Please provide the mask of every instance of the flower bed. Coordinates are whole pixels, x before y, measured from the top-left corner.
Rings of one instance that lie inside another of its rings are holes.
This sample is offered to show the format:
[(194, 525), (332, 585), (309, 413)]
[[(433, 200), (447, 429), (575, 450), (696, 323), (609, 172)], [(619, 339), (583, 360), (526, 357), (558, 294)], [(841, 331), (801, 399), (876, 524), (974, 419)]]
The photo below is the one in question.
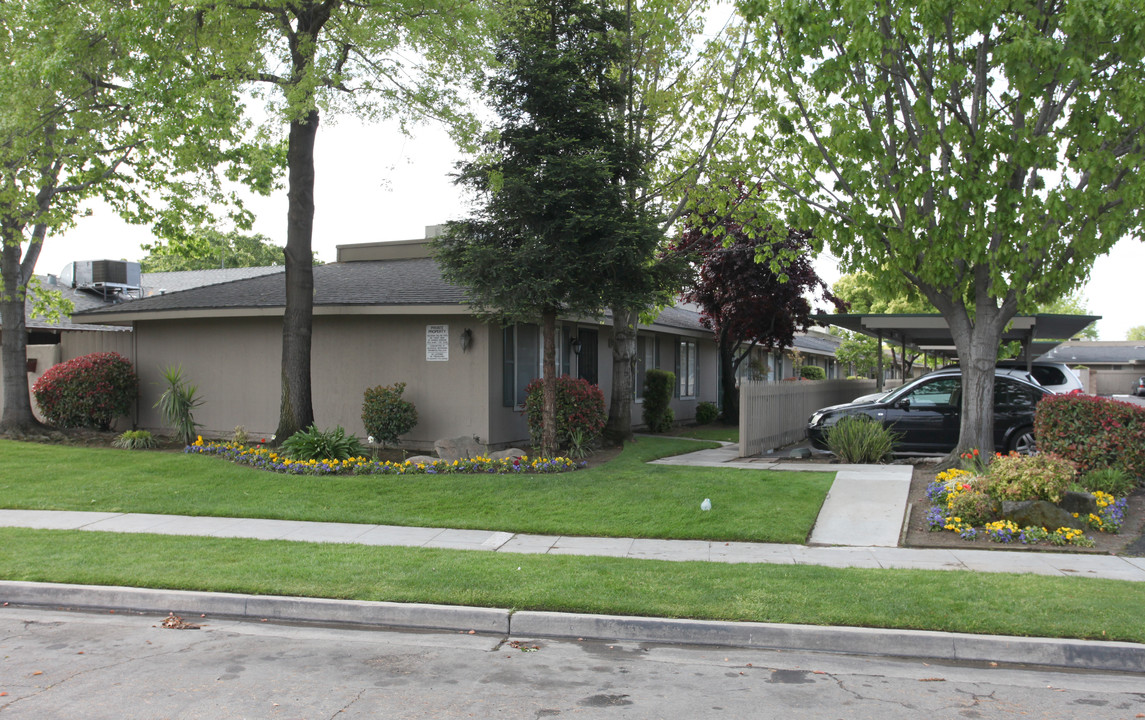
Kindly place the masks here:
[(272, 449), (260, 446), (248, 446), (236, 443), (220, 443), (206, 442), (200, 437), (185, 449), (185, 453), (197, 453), (220, 456), (236, 463), (278, 473), (302, 475), (426, 475), (449, 474), (512, 474), (516, 473), (537, 474), (550, 474), (572, 471), (585, 466), (566, 457), (546, 458), (530, 458), (526, 456), (496, 460), (483, 457), (449, 462), (442, 460), (426, 463), (377, 461), (366, 457), (356, 457), (345, 460), (321, 460), (295, 461), (280, 455)]
[[(1095, 543), (1083, 530), (1067, 527), (1053, 529), (1032, 526), (1020, 527), (1012, 521), (1003, 519), (977, 523), (974, 518), (961, 516), (966, 509), (974, 506), (966, 501), (976, 494), (982, 495), (989, 480), (963, 469), (950, 469), (937, 474), (934, 481), (927, 488), (926, 497), (932, 504), (925, 517), (931, 531), (947, 531), (955, 533), (968, 541), (982, 537), (991, 542), (1004, 543), (1066, 545), (1091, 548)], [(1115, 498), (1110, 494), (1098, 491), (1093, 493), (1098, 509), (1096, 514), (1091, 513), (1085, 519), (1073, 512), (1073, 517), (1082, 519), (1090, 530), (1115, 534), (1120, 531), (1127, 506), (1127, 498)]]

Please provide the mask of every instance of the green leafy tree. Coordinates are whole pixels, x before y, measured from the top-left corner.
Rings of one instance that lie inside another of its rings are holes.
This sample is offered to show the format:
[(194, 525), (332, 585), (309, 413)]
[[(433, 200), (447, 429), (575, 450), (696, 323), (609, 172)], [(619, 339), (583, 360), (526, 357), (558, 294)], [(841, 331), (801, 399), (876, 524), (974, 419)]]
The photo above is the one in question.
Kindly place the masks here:
[(285, 252), (286, 296), (283, 325), (281, 406), (276, 437), (285, 439), (313, 424), (311, 365), (313, 293), (314, 148), (321, 115), (343, 112), (366, 118), (399, 116), (405, 120), (427, 117), (440, 118), (461, 135), (471, 128), (455, 87), (477, 69), (482, 54), (480, 4), (471, 1), (446, 3), (435, 0), (313, 0), (250, 2), (243, 0), (221, 0), (202, 5), (203, 14), (229, 22), (241, 35), (227, 60), (212, 71), (250, 84), (253, 92), (265, 99), (272, 123), (287, 124), (287, 228)]
[[(185, 219), (204, 216), (206, 204), (229, 201), (216, 168), (226, 168), (227, 177), (264, 192), (274, 181), (274, 150), (247, 143), (240, 103), (229, 82), (200, 72), (199, 67), (229, 45), (230, 32), (190, 9), (156, 1), (93, 0), (80, 6), (60, 0), (0, 4), (0, 96), (4, 96), (5, 112), (0, 115), (0, 250), (0, 324), (3, 328), (4, 407), (0, 425), (4, 430), (35, 426), (26, 385), (25, 299), (45, 237), (75, 224), (85, 199), (102, 197), (130, 222), (152, 222), (159, 234), (174, 233)], [(233, 210), (239, 223), (250, 219), (239, 210)]]
[[(174, 243), (156, 243), (142, 246), (149, 253), (141, 261), (142, 272), (162, 272), (227, 268), (278, 266), (284, 264), (284, 250), (262, 234), (246, 234), (234, 230), (226, 233), (210, 228), (198, 228), (188, 232), (184, 240)], [(321, 264), (315, 255), (314, 264)]]
[[(861, 272), (841, 276), (833, 287), (834, 294), (849, 305), (846, 312), (860, 314), (924, 314), (936, 312), (934, 306), (919, 294), (915, 288), (903, 280), (896, 286), (881, 285), (871, 273)], [(869, 374), (877, 369), (878, 339), (864, 336), (850, 338), (846, 353), (858, 366), (869, 367), (860, 374)], [(892, 365), (901, 366), (905, 378), (922, 353), (886, 342), (884, 349), (889, 352)]]
[(625, 93), (615, 69), (623, 65), (625, 48), (621, 41), (624, 16), (589, 0), (540, 0), (509, 5), (495, 49), (499, 67), (488, 83), (488, 93), (501, 122), (483, 144), (483, 155), (462, 167), (458, 181), (476, 193), (481, 207), (473, 218), (452, 224), (434, 246), (446, 279), (467, 289), (472, 306), (485, 315), (507, 321), (541, 322), (544, 337), (542, 452), (550, 456), (556, 449), (555, 325), (558, 313), (597, 315), (627, 282), (640, 283), (645, 257), (642, 249), (656, 242), (658, 228), (628, 202), (627, 187), (642, 182), (640, 149), (629, 141), (621, 123)]
[[(625, 0), (625, 63), (618, 69), (625, 94), (622, 124), (629, 143), (641, 148), (647, 182), (629, 184), (627, 202), (656, 218), (665, 238), (675, 222), (694, 210), (691, 202), (693, 190), (710, 179), (710, 159), (723, 150), (730, 129), (741, 121), (753, 83), (744, 71), (749, 34), (738, 15), (712, 36), (707, 25), (712, 14), (708, 0)], [(641, 283), (630, 283), (609, 298), (613, 324), (611, 395), (605, 437), (614, 444), (631, 438), (638, 323), (653, 321), (657, 309), (673, 304), (686, 279), (687, 270), (674, 253), (658, 253), (657, 246), (642, 247)]]
[[(1036, 309), (1036, 313), (1047, 314), (1076, 315), (1090, 315), (1086, 300), (1078, 291), (1074, 293), (1040, 305)], [(1098, 340), (1098, 333), (1096, 323), (1091, 323), (1076, 335), (1074, 339)], [(1072, 338), (1060, 338), (1066, 340)]]
[(1135, 326), (1128, 330), (1126, 340), (1129, 341), (1145, 341), (1145, 325)]
[(845, 0), (741, 0), (740, 7), (756, 21), (756, 58), (766, 77), (755, 102), (761, 120), (745, 143), (743, 159), (776, 190), (774, 207), (792, 227), (811, 227), (849, 271), (864, 269), (881, 282), (897, 284), (905, 277), (948, 321), (964, 372), (960, 439), (954, 454), (993, 445), (993, 371), (1001, 333), (1016, 312), (1066, 295), (1083, 283), (1095, 259), (1128, 233), (1140, 232), (1145, 191), (1142, 132), (1145, 121), (1145, 34), (1140, 32), (1140, 11), (1134, 4), (1114, 2), (986, 3)]

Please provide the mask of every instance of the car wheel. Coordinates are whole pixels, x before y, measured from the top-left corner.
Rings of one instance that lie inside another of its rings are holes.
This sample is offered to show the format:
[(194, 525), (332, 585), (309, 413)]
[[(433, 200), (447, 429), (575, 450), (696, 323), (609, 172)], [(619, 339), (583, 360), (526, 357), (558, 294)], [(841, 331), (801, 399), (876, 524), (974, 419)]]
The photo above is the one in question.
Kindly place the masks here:
[(1021, 455), (1029, 455), (1036, 451), (1034, 432), (1032, 427), (1026, 426), (1015, 431), (1011, 437), (1009, 444), (1009, 450), (1017, 453)]

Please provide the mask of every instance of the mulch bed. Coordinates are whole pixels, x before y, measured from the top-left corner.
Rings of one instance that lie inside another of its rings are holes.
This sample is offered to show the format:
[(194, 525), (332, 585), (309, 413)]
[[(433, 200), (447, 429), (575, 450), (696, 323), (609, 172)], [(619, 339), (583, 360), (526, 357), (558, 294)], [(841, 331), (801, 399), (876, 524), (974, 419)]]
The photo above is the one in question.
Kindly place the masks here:
[(1029, 545), (1018, 543), (1001, 543), (991, 542), (982, 537), (967, 541), (951, 531), (931, 531), (926, 521), (926, 513), (930, 506), (925, 490), (936, 474), (935, 463), (922, 463), (914, 466), (908, 502), (911, 506), (910, 521), (903, 544), (907, 547), (926, 548), (969, 548), (985, 550), (1010, 550), (1068, 552), (1121, 555), (1145, 556), (1145, 488), (1140, 488), (1128, 498), (1128, 505), (1120, 534), (1113, 534), (1091, 531), (1085, 533), (1096, 542), (1094, 548), (1084, 548), (1075, 546)]

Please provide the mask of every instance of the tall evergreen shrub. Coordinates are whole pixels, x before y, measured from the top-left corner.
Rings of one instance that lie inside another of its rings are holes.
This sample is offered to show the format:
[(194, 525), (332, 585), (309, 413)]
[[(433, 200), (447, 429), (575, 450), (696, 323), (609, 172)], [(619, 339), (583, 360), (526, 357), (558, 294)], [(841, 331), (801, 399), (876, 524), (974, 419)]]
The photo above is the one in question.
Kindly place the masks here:
[(415, 404), (401, 397), (407, 384), (400, 382), (390, 386), (376, 386), (365, 390), (362, 412), (363, 424), (369, 435), (374, 437), (376, 441), (383, 445), (396, 443), (399, 436), (409, 432), (419, 422)]
[(659, 433), (670, 429), (674, 420), (674, 413), (670, 406), (676, 376), (672, 372), (656, 369), (646, 371), (644, 391), (643, 419), (649, 431)]

